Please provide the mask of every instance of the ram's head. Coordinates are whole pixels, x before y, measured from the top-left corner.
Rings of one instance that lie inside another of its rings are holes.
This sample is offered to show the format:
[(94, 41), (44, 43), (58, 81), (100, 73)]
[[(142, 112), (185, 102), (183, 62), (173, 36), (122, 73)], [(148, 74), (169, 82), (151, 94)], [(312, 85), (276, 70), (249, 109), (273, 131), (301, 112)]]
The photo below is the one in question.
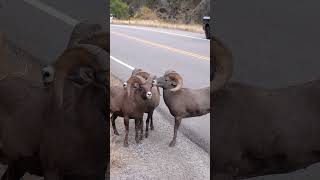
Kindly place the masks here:
[(183, 80), (181, 76), (176, 71), (172, 70), (167, 70), (163, 76), (156, 79), (155, 79), (153, 83), (160, 87), (161, 87), (166, 90), (168, 89), (173, 92), (178, 91), (182, 88), (183, 84)]
[(152, 91), (153, 85), (154, 87), (153, 81), (155, 78), (155, 76), (149, 76), (147, 79), (139, 75), (132, 75), (126, 83), (127, 95), (129, 96), (133, 94), (135, 95), (139, 95), (142, 99), (151, 99), (152, 97)]
[(107, 62), (109, 55), (105, 50), (97, 46), (92, 45), (88, 44), (81, 44), (65, 50), (55, 63), (46, 67), (42, 69), (43, 82), (50, 87), (54, 87), (53, 88), (56, 95), (57, 101), (61, 106), (63, 103), (63, 98), (64, 86), (67, 81), (71, 81), (73, 85), (79, 88), (84, 88), (91, 85), (102, 88), (107, 89), (107, 82), (108, 72), (109, 68)]

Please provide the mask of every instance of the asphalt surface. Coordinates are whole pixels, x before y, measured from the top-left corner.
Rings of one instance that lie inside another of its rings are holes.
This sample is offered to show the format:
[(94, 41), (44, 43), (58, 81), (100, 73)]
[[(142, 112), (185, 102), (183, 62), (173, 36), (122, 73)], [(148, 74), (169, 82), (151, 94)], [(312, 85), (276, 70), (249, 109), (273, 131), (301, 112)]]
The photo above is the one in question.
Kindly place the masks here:
[[(215, 29), (214, 33), (226, 43), (231, 49), (234, 55), (235, 65), (233, 79), (235, 80), (268, 88), (283, 87), (316, 79), (319, 79), (320, 75), (319, 69), (320, 65), (319, 57), (320, 41), (320, 24), (316, 23), (320, 14), (319, 7), (320, 1), (312, 1), (286, 0), (281, 1), (273, 0), (266, 0), (262, 1), (248, 0), (239, 1), (235, 0), (216, 1), (214, 12), (215, 22)], [(318, 163), (313, 166), (301, 171), (284, 175), (274, 175), (257, 178), (251, 178), (251, 180), (289, 180), (307, 179), (313, 180), (320, 179), (320, 167)]]
[(39, 59), (41, 59), (41, 64), (47, 64), (55, 61), (57, 57), (65, 48), (69, 40), (70, 34), (74, 26), (81, 21), (87, 21), (100, 24), (108, 31), (109, 21), (107, 17), (108, 11), (109, 10), (107, 1), (98, 1), (74, 0), (70, 0), (66, 1), (62, 0), (57, 0), (53, 1), (47, 0), (1, 0), (0, 13), (0, 31), (5, 32), (15, 44), (29, 52)]
[[(167, 69), (174, 69), (183, 77), (184, 83), (184, 87), (191, 88), (199, 88), (209, 86), (210, 76), (210, 45), (209, 41), (204, 38), (204, 34), (186, 32), (160, 29), (119, 25), (111, 25), (110, 30), (111, 42), (111, 56), (112, 56), (110, 64), (112, 73), (125, 82), (131, 74), (133, 68), (141, 68), (149, 72), (158, 76), (162, 76)], [(189, 118), (182, 120), (180, 130), (189, 138), (208, 152), (210, 148), (210, 113), (204, 116), (193, 118)], [(162, 99), (156, 111), (162, 114), (170, 123), (174, 123), (174, 119), (170, 114)], [(158, 119), (155, 119), (155, 126), (157, 126)], [(172, 133), (173, 136), (173, 128)]]

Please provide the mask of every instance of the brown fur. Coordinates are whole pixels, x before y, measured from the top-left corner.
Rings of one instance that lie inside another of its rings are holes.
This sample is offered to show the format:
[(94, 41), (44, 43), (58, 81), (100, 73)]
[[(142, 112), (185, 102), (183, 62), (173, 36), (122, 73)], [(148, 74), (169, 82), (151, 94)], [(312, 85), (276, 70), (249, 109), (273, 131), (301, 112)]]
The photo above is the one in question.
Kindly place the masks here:
[[(219, 86), (212, 85), (216, 88), (212, 95), (212, 106), (213, 110), (212, 119), (214, 124), (211, 130), (213, 141), (212, 147), (213, 155), (213, 175), (216, 180), (224, 180), (241, 179), (272, 174), (287, 173), (304, 168), (315, 163), (320, 162), (320, 143), (319, 145), (320, 131), (319, 111), (320, 103), (320, 81), (318, 80), (298, 85), (276, 89), (265, 89), (252, 86), (237, 82), (227, 82), (230, 78), (231, 72), (217, 70), (221, 77)], [(223, 70), (232, 68), (229, 67), (232, 63), (231, 53), (218, 41), (217, 41), (214, 51), (216, 67)], [(218, 78), (217, 74), (214, 78)]]
[[(88, 67), (98, 73), (100, 71), (105, 72), (105, 77), (107, 77), (106, 67), (102, 67), (95, 60), (96, 57), (82, 48), (72, 48), (66, 50), (53, 65), (56, 70), (57, 77), (64, 86), (62, 92), (65, 96), (64, 99), (66, 103), (63, 108), (57, 107), (55, 98), (57, 82), (53, 83), (46, 88), (35, 88), (31, 83), (24, 80), (7, 78), (0, 82), (0, 86), (3, 86), (0, 91), (0, 106), (2, 106), (0, 113), (1, 117), (0, 122), (1, 131), (0, 137), (2, 150), (1, 154), (5, 156), (4, 160), (9, 163), (8, 169), (2, 178), (8, 179), (21, 177), (26, 171), (40, 175), (45, 175), (45, 178), (51, 178), (59, 176), (66, 178), (74, 178), (78, 179), (80, 174), (83, 179), (104, 179), (105, 172), (108, 160), (107, 157), (107, 146), (105, 138), (107, 134), (103, 120), (106, 115), (105, 111), (107, 107), (105, 100), (107, 92), (108, 85), (96, 86), (96, 84), (101, 83), (94, 80), (92, 84), (83, 88), (79, 88), (75, 86), (71, 79), (66, 80), (72, 71), (73, 75), (81, 67)], [(56, 141), (56, 139), (63, 139), (63, 141)], [(40, 163), (43, 168), (40, 168)]]
[[(143, 137), (143, 131), (142, 127), (143, 119), (143, 114), (147, 111), (147, 107), (145, 105), (145, 91), (149, 90), (152, 84), (146, 84), (146, 80), (141, 77), (137, 76), (131, 76), (127, 82), (128, 84), (127, 88), (122, 90), (124, 92), (120, 92), (120, 87), (111, 87), (111, 101), (110, 106), (112, 115), (111, 120), (115, 130), (115, 123), (114, 125), (115, 119), (119, 116), (124, 118), (124, 123), (126, 131), (124, 142), (124, 146), (126, 147), (129, 145), (128, 143), (129, 123), (129, 119), (135, 119), (136, 133), (135, 139), (138, 144)], [(139, 138), (138, 134), (139, 130), (141, 132)], [(120, 96), (123, 94), (123, 97)]]
[[(48, 89), (39, 88), (34, 90), (26, 91), (29, 88), (18, 88), (13, 85), (5, 84), (10, 83), (28, 86), (28, 83), (24, 81), (18, 83), (10, 79), (0, 82), (3, 87), (0, 94), (1, 102), (5, 108), (2, 108), (7, 117), (1, 119), (1, 142), (3, 142), (3, 151), (13, 164), (20, 158), (29, 157), (38, 154), (45, 172), (57, 168), (60, 173), (68, 173), (64, 175), (85, 175), (104, 179), (104, 175), (107, 161), (105, 155), (107, 146), (104, 144), (106, 135), (105, 124), (104, 120), (106, 107), (105, 104), (106, 94), (105, 89), (100, 89), (92, 86), (82, 89), (73, 86), (70, 81), (65, 83), (64, 97), (67, 103), (62, 109), (56, 106), (52, 93), (55, 94), (55, 89), (49, 86)], [(11, 97), (22, 98), (12, 101), (5, 92), (10, 92)], [(88, 65), (89, 60), (83, 60), (81, 65)], [(77, 163), (77, 159), (87, 163), (81, 164)], [(92, 58), (89, 54), (82, 57)], [(56, 141), (55, 138), (62, 139), (64, 141)], [(19, 104), (8, 104), (11, 102), (16, 102)], [(72, 50), (67, 52), (73, 54)], [(75, 58), (73, 55), (68, 58)], [(91, 63), (93, 68), (96, 65)], [(94, 105), (90, 102), (95, 101)], [(77, 48), (73, 51), (79, 51)], [(21, 94), (23, 92), (30, 94)], [(40, 131), (33, 131), (37, 129)], [(14, 117), (9, 115), (15, 115)]]
[[(146, 113), (148, 113), (148, 115), (146, 121), (146, 129), (145, 136), (147, 139), (148, 135), (149, 129), (149, 123), (150, 125), (151, 130), (154, 130), (153, 119), (153, 113), (156, 107), (159, 105), (160, 101), (160, 94), (159, 87), (152, 87), (151, 92), (152, 92), (152, 96), (151, 100), (146, 100), (147, 109)], [(132, 76), (139, 76), (143, 77), (147, 82), (150, 77), (150, 73), (146, 72), (141, 69), (136, 69), (132, 71)], [(120, 115), (114, 114), (113, 114), (111, 118), (114, 134), (119, 135), (119, 134), (115, 125), (115, 122), (116, 118)], [(117, 88), (117, 89), (114, 94), (115, 94), (113, 98), (115, 98), (120, 96), (121, 97), (123, 93), (121, 92), (120, 88)], [(121, 102), (123, 101), (122, 99), (118, 99), (117, 102)], [(152, 79), (151, 78), (148, 83), (152, 83), (150, 80), (154, 80)]]

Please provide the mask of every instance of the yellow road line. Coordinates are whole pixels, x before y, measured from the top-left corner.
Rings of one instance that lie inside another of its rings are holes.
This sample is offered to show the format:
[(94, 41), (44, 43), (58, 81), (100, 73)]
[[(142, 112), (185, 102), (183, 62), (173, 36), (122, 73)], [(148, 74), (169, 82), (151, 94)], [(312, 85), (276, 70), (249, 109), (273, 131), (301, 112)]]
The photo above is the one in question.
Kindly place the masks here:
[(157, 47), (161, 48), (177, 53), (185, 55), (194, 57), (200, 59), (210, 61), (210, 58), (205, 56), (200, 55), (195, 53), (189, 52), (182, 50), (171, 47), (157, 43), (156, 43), (142, 39), (127, 35), (122, 33), (116, 32), (110, 32), (113, 34), (124, 37), (130, 39), (146, 44)]

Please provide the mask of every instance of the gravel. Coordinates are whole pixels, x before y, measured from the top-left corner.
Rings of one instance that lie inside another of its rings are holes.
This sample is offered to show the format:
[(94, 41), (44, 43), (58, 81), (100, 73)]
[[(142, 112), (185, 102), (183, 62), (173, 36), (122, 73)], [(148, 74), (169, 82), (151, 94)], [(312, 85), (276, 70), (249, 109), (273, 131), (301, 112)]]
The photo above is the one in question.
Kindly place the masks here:
[[(112, 128), (110, 130), (111, 146), (111, 168), (110, 172), (111, 180), (120, 180), (124, 179), (128, 180), (135, 179), (148, 179), (193, 180), (191, 179), (203, 180), (210, 179), (210, 155), (179, 132), (178, 134), (176, 146), (172, 148), (168, 146), (173, 136), (173, 126), (156, 111), (154, 113), (154, 125), (155, 129), (153, 131), (149, 130), (149, 137), (144, 139), (140, 144), (136, 144), (134, 137), (135, 133), (134, 124), (134, 120), (130, 120), (129, 137), (129, 147), (127, 148), (123, 147), (123, 143), (125, 131), (123, 123), (123, 118), (119, 117), (116, 121), (116, 125), (120, 135), (118, 136), (114, 135)], [(112, 82), (116, 81), (114, 77), (111, 74), (111, 80)], [(122, 84), (120, 81), (116, 84)], [(144, 120), (147, 119), (145, 115)]]

